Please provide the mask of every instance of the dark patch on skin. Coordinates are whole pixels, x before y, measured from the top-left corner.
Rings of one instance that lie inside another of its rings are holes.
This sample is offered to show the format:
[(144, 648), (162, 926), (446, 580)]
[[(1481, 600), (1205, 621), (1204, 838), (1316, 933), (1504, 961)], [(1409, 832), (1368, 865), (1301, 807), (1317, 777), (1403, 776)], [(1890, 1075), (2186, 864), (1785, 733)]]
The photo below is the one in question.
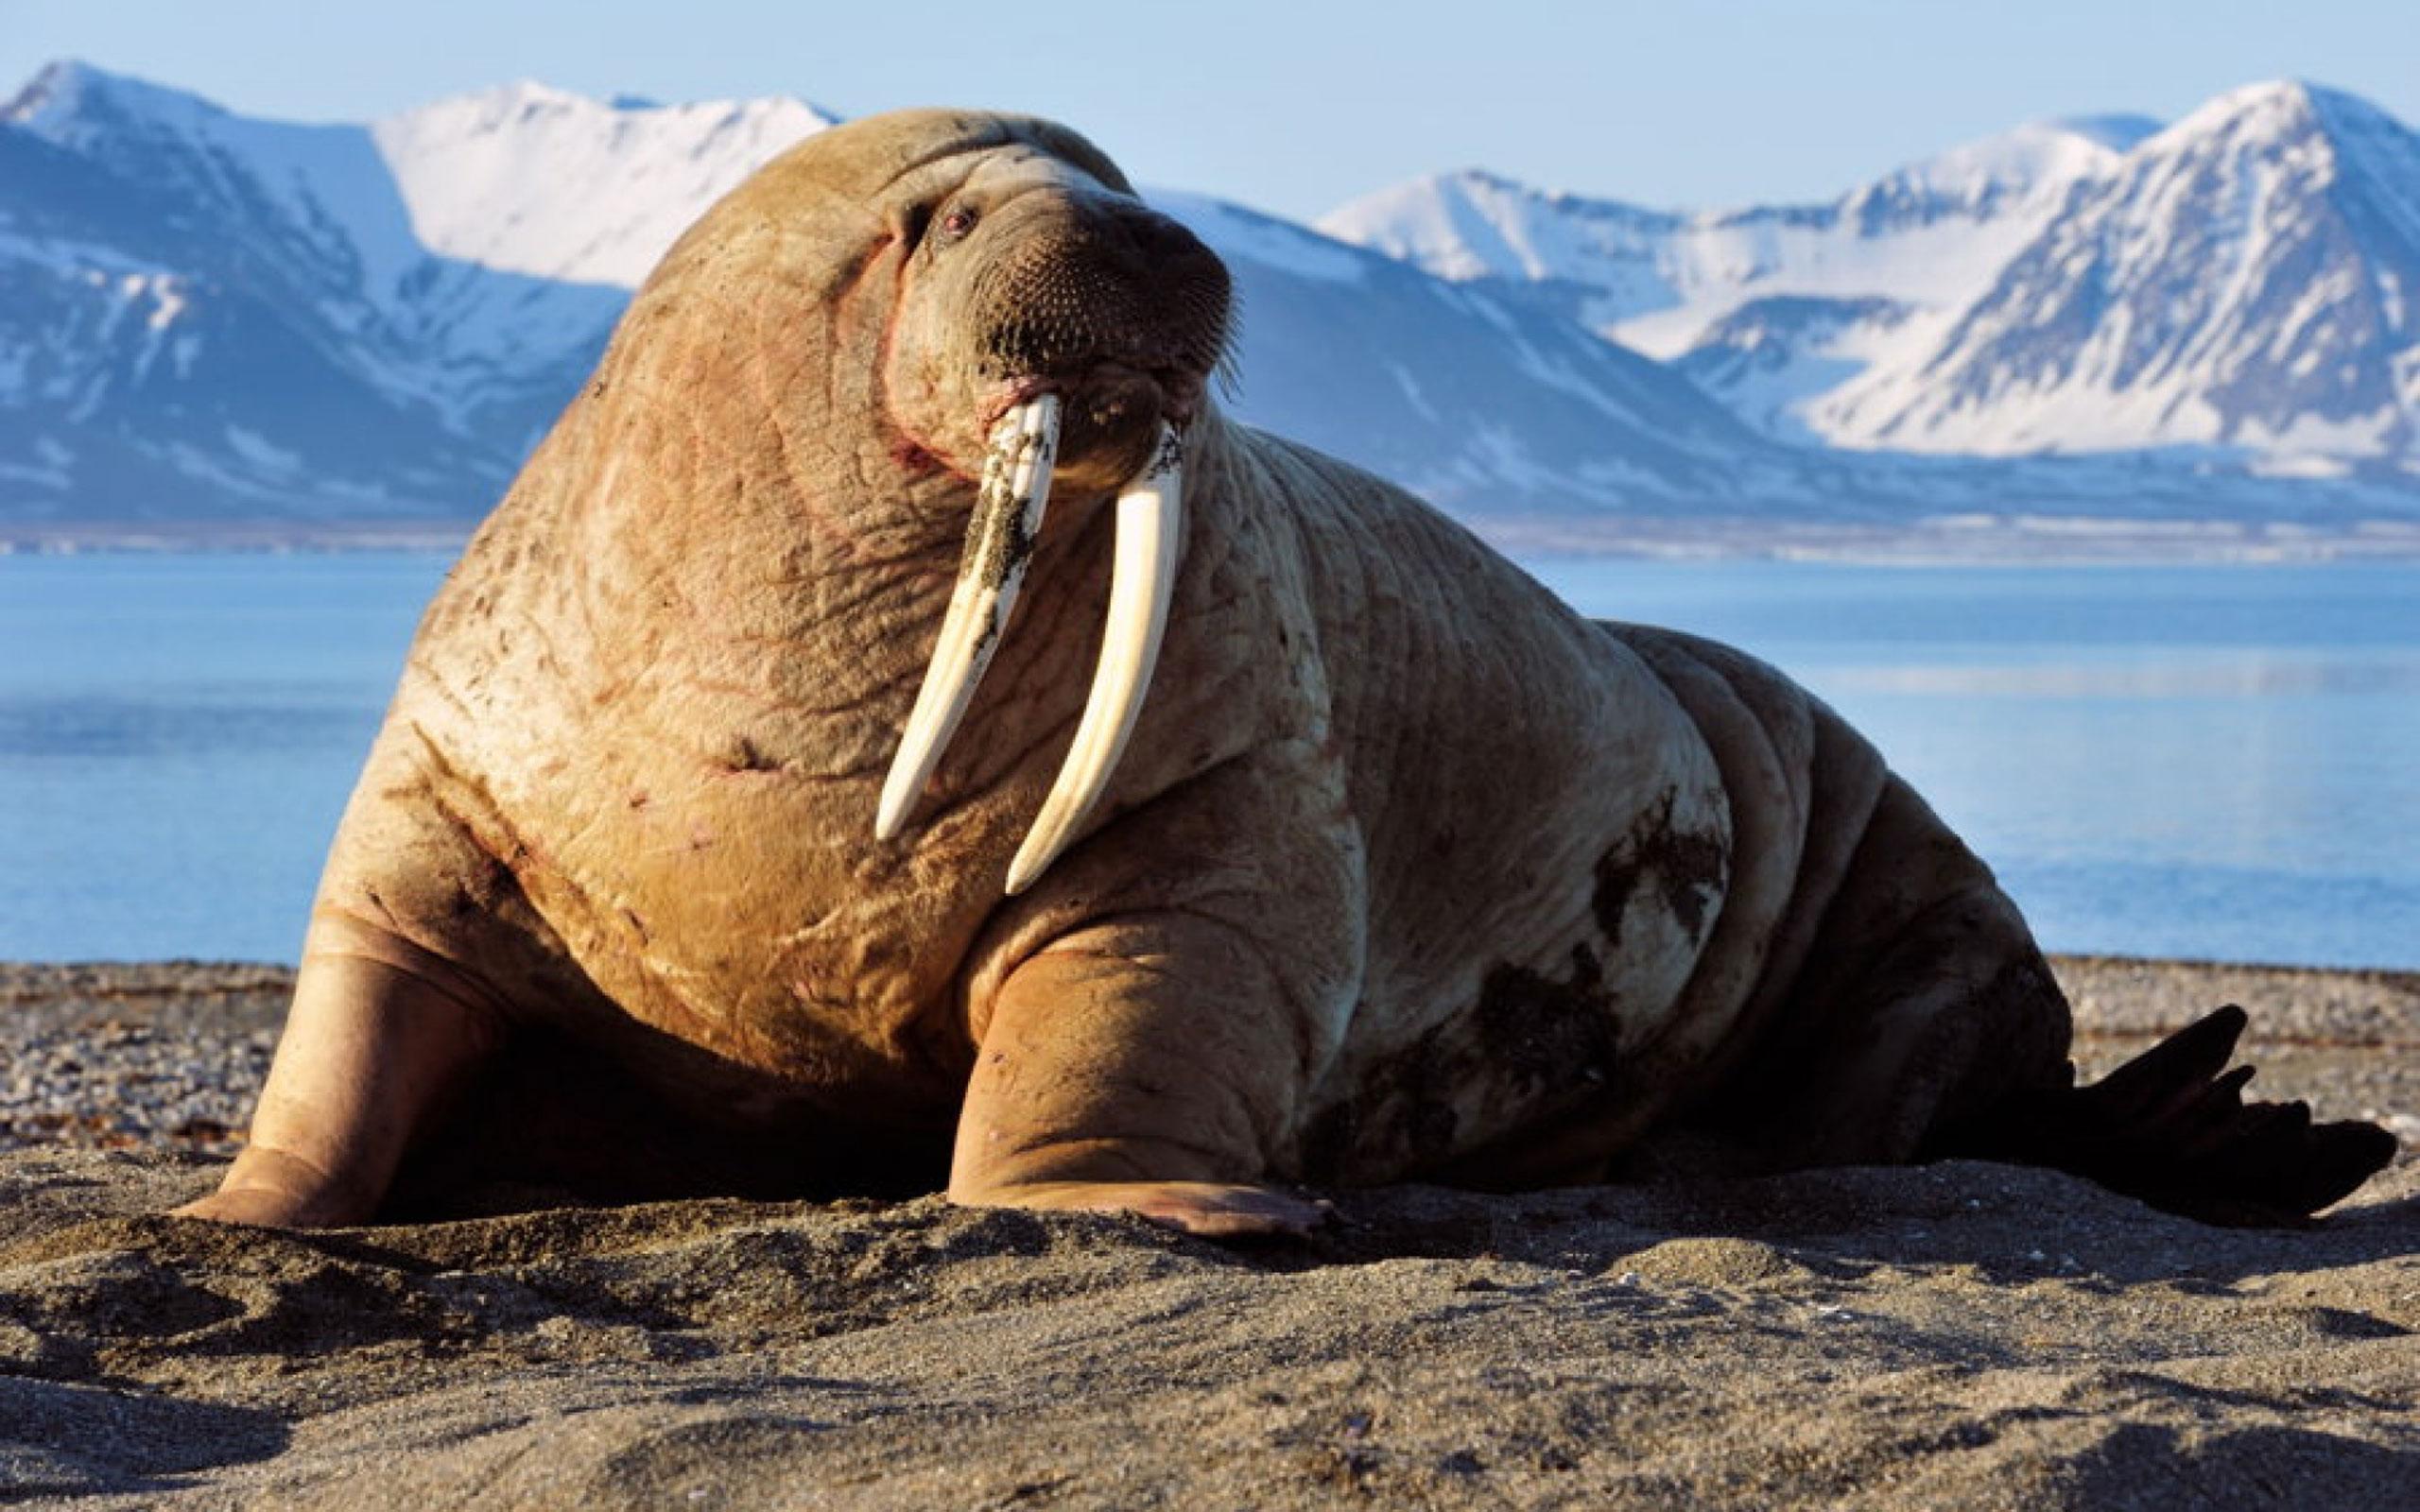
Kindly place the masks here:
[(1609, 947), (1619, 949), (1623, 915), (1639, 886), (1651, 881), (1663, 903), (1692, 940), (1702, 940), (1728, 883), (1728, 855), (1723, 842), (1717, 835), (1676, 830), (1672, 820), (1677, 790), (1668, 790), (1656, 805), (1640, 815), (1628, 833), (1602, 854), (1595, 869), (1596, 883), (1591, 910)]
[(1618, 1022), (1612, 993), (1606, 985), (1599, 957), (1583, 943), (1573, 946), (1571, 975), (1562, 982), (1530, 969), (1501, 964), (1487, 974), (1472, 1017), (1488, 1068), (1511, 1074), (1521, 1095), (1557, 1100), (1563, 1095), (1604, 1085), (1614, 1066), (1618, 1040)]
[(1300, 1157), (1303, 1178), (1318, 1184), (1368, 1180), (1370, 1173), (1435, 1170), (1455, 1155), (1462, 1120), (1461, 1108), (1478, 1090), (1483, 1107), (1510, 1100), (1523, 1106), (1526, 1118), (1560, 1111), (1607, 1086), (1616, 1063), (1619, 1035), (1616, 1006), (1597, 953), (1582, 943), (1572, 948), (1570, 973), (1563, 978), (1506, 963), (1491, 970), (1468, 1016), (1441, 1025), (1373, 1069), (1353, 1094), (1319, 1111), (1305, 1131)]
[(902, 434), (894, 438), (890, 450), (891, 458), (896, 465), (912, 477), (920, 478), (939, 475), (947, 471), (946, 464), (924, 445)]
[(1461, 1080), (1442, 1025), (1375, 1068), (1355, 1094), (1322, 1110), (1306, 1126), (1300, 1152), (1305, 1179), (1324, 1185), (1349, 1180), (1364, 1150), (1403, 1148), (1419, 1166), (1436, 1165), (1452, 1152), (1460, 1120), (1452, 1096)]

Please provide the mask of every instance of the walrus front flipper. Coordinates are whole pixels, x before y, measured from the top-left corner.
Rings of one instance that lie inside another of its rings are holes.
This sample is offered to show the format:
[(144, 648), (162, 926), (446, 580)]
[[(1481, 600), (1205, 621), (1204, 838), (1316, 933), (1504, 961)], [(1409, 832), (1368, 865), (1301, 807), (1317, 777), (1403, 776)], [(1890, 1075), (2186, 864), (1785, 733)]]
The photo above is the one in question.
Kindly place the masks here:
[(214, 1194), (175, 1210), (177, 1215), (259, 1227), (326, 1228), (363, 1224), (374, 1215), (413, 1141), (497, 1041), (498, 1027), (475, 986), (457, 968), (379, 925), (325, 906), (315, 912), (286, 1022), (244, 1146)]
[(2243, 1102), (2241, 1093), (2255, 1068), (2224, 1069), (2248, 1021), (2244, 1009), (2228, 1005), (2167, 1039), (2090, 1086), (2028, 1092), (2002, 1106), (1988, 1134), (1940, 1152), (2014, 1160), (2066, 1170), (2171, 1212), (2228, 1226), (2296, 1225), (2350, 1194), (2392, 1159), (2397, 1143), (2388, 1131), (2363, 1121), (2313, 1124), (2307, 1103)]

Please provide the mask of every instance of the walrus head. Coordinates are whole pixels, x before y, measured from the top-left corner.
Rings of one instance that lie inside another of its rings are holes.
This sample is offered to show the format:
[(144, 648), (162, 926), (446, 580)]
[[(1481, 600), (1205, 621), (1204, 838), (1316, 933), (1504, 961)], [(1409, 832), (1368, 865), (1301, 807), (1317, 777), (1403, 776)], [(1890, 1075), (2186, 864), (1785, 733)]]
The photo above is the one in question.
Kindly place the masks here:
[(1225, 343), (1231, 290), (1224, 266), (1186, 229), (1142, 204), (1112, 163), (1072, 133), (1035, 123), (1011, 123), (1033, 130), (1033, 141), (966, 154), (959, 169), (890, 210), (906, 254), (903, 287), (883, 377), (892, 416), (923, 449), (954, 463), (981, 448), (981, 480), (951, 604), (876, 811), (876, 836), (897, 834), (942, 755), (1007, 624), (1050, 490), (1119, 490), (1117, 549), (1104, 644), (1091, 694), (1064, 766), (1008, 872), (1008, 891), (1021, 892), (1053, 859), (1104, 789), (1140, 709), (1172, 593), (1182, 493), (1182, 437)]
[(1115, 163), (1074, 131), (1033, 118), (922, 111), (874, 116), (812, 136), (719, 205), (666, 260), (664, 287), (710, 287), (764, 286), (761, 269), (831, 315), (820, 388), (825, 427), (854, 428), (869, 410), (885, 430), (899, 489), (953, 508), (971, 505), (953, 594), (873, 817), (878, 839), (899, 834), (942, 755), (1007, 626), (1051, 495), (1117, 499), (1115, 563), (1100, 661), (1069, 755), (1008, 872), (1008, 891), (1021, 892), (1056, 856), (1104, 791), (1139, 712), (1167, 620), (1180, 536), (1184, 438), (1226, 344), (1231, 299), (1228, 274), (1216, 256), (1181, 225), (1143, 205)]
[(1040, 142), (965, 154), (958, 171), (888, 211), (906, 252), (904, 283), (885, 367), (886, 396), (894, 420), (925, 449), (959, 467), (996, 446), (998, 422), (1020, 406), (1048, 396), (1060, 401), (1055, 485), (1063, 490), (1114, 489), (1145, 468), (1159, 446), (1163, 424), (1181, 429), (1193, 414), (1225, 341), (1230, 298), (1228, 274), (1216, 256), (1186, 229), (1138, 201), (1114, 166), (1069, 133), (1054, 129)]

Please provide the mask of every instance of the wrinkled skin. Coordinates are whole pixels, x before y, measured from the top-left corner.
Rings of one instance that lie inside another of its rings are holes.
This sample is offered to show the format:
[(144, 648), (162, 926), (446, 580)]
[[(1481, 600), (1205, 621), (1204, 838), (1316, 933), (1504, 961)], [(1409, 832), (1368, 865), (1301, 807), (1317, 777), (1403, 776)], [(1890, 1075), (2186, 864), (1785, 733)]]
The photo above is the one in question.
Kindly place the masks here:
[[(1023, 119), (916, 112), (828, 130), (760, 172), (687, 233), (639, 294), (603, 360), (432, 604), (327, 865), (293, 1010), (244, 1155), (196, 1216), (287, 1226), (362, 1222), (498, 1050), (540, 1030), (606, 1051), (681, 1117), (840, 1170), (893, 1154), (964, 1202), (1123, 1211), (1219, 1236), (1304, 1228), (1322, 1211), (1293, 1188), (1422, 1177), (1507, 1186), (1596, 1178), (1657, 1128), (1711, 1130), (1738, 1165), (1909, 1159), (2069, 1080), (2066, 1007), (1992, 876), (1828, 710), (1754, 661), (1679, 634), (1585, 622), (1444, 519), (1377, 479), (1221, 418), (1201, 392), (1226, 335), (1225, 274), (1190, 235), (1139, 207), (1108, 160), (1065, 129)], [(992, 421), (1040, 385), (1065, 396), (1059, 469), (1022, 601), (959, 734), (901, 835), (873, 839), (874, 801), (949, 593)], [(1185, 532), (1167, 643), (1132, 745), (1076, 843), (1022, 897), (1003, 898), (1003, 873), (1064, 751), (1098, 639), (1115, 490), (1144, 462), (1164, 420), (1186, 441)]]

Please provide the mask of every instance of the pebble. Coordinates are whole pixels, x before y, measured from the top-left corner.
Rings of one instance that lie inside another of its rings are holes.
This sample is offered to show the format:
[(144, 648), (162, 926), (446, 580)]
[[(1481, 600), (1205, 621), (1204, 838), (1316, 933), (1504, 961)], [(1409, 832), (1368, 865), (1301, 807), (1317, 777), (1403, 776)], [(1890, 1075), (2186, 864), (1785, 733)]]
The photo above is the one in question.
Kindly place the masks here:
[(277, 967), (171, 962), (62, 966), (0, 965), (0, 1040), (8, 1071), (0, 1085), (0, 1149), (62, 1145), (103, 1148), (173, 1148), (227, 1156), (237, 1148), (274, 1046), (291, 987), (291, 972)]

